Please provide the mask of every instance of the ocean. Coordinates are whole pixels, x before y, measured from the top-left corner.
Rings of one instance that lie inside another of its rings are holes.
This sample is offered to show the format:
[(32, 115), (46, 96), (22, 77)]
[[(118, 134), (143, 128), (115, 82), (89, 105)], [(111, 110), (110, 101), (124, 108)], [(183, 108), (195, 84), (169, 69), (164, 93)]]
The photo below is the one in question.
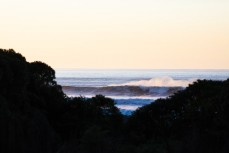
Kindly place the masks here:
[(229, 70), (94, 70), (60, 69), (56, 69), (56, 79), (57, 83), (63, 87), (63, 90), (68, 96), (75, 97), (79, 96), (90, 97), (100, 94), (114, 99), (117, 106), (124, 115), (129, 115), (136, 109), (152, 102), (159, 98), (164, 98), (169, 96), (178, 91), (186, 88), (190, 84), (194, 82), (199, 79), (218, 80), (226, 80), (229, 76)]

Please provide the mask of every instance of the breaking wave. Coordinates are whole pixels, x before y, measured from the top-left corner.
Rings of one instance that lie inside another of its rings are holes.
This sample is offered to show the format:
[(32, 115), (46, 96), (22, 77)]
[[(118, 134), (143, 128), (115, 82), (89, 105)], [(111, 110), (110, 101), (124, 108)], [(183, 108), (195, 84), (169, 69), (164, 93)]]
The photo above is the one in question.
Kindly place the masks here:
[(117, 86), (97, 87), (77, 87), (67, 86), (63, 86), (63, 88), (64, 92), (68, 95), (73, 95), (78, 96), (82, 95), (83, 96), (92, 96), (100, 94), (107, 96), (112, 96), (131, 97), (165, 97), (170, 95), (178, 91), (183, 89), (183, 87), (153, 87), (133, 86)]
[(162, 77), (158, 78), (153, 78), (149, 80), (132, 81), (127, 83), (119, 84), (113, 84), (109, 86), (137, 86), (154, 87), (186, 87), (190, 84), (191, 84), (197, 80), (197, 79), (180, 80), (176, 80), (170, 77)]
[(73, 85), (69, 86), (62, 86), (63, 90), (68, 96), (75, 97), (81, 96), (88, 97), (92, 97), (99, 94), (109, 97), (115, 100), (116, 105), (124, 115), (129, 115), (135, 110), (138, 108), (148, 104), (155, 101), (156, 99), (160, 98), (164, 98), (169, 96), (179, 91), (184, 89), (190, 84), (191, 84), (198, 79), (178, 80), (176, 80), (170, 77), (161, 77), (159, 78), (154, 78), (146, 80), (132, 81), (125, 83), (116, 84), (112, 84), (104, 86), (83, 86), (77, 87)]

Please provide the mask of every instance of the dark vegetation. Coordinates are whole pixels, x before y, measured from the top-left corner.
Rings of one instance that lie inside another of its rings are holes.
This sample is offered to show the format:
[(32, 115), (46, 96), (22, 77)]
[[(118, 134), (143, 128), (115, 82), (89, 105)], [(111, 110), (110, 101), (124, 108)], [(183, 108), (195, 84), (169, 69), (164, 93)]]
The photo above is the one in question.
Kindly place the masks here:
[(200, 80), (191, 85), (186, 89), (177, 93), (166, 99), (160, 99), (155, 102), (141, 108), (134, 112), (132, 116), (124, 117), (114, 105), (114, 101), (101, 95), (98, 95), (90, 99), (86, 99), (82, 97), (74, 98), (67, 97), (62, 91), (61, 87), (55, 82), (55, 71), (43, 62), (34, 62), (30, 63), (21, 55), (11, 50), (4, 50), (0, 49), (0, 153), (229, 153), (229, 79), (225, 81), (214, 81)]

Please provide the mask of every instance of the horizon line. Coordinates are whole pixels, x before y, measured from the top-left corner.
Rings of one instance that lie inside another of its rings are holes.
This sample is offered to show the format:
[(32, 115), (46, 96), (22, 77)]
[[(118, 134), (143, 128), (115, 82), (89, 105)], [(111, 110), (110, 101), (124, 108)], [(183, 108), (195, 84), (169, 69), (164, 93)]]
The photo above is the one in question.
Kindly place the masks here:
[(52, 69), (59, 70), (229, 70), (229, 68), (224, 69), (226, 68), (186, 68), (188, 69), (180, 68), (161, 68), (163, 69), (155, 68), (54, 68)]

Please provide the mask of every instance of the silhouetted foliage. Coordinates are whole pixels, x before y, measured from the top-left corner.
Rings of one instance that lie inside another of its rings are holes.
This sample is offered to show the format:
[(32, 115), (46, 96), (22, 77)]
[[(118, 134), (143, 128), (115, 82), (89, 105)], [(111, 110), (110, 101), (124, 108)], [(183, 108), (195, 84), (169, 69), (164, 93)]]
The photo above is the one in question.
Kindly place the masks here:
[(67, 97), (63, 92), (61, 87), (55, 82), (55, 72), (51, 67), (44, 63), (40, 62), (34, 62), (30, 63), (20, 54), (11, 49), (7, 50), (0, 49), (0, 152), (3, 153), (185, 153), (229, 153), (229, 80), (223, 81), (199, 80), (185, 89), (165, 99), (159, 99), (152, 103), (136, 110), (131, 116), (123, 116), (119, 111), (112, 99), (99, 95), (92, 98), (76, 97)]
[(4, 50), (0, 49), (0, 115), (0, 152), (5, 153), (29, 153), (54, 152), (57, 148), (58, 140), (58, 136), (53, 129), (50, 124), (45, 113), (41, 110), (37, 108), (32, 106), (33, 98), (35, 94), (28, 90), (28, 85), (30, 81), (29, 76), (29, 70), (28, 66), (29, 64), (22, 55), (16, 53), (12, 50)]
[(163, 141), (166, 145), (167, 152), (191, 152), (204, 152), (211, 153), (228, 151), (228, 142), (227, 138), (229, 133), (229, 127), (228, 125), (229, 121), (226, 115), (222, 115), (228, 107), (222, 99), (224, 97), (228, 104), (229, 99), (225, 97), (226, 93), (221, 93), (226, 91), (225, 86), (228, 81), (215, 81), (199, 80), (182, 91), (181, 91), (166, 99), (160, 99), (153, 103), (137, 110), (130, 118), (128, 122), (128, 129), (130, 129), (129, 136), (134, 143), (141, 144), (152, 140), (155, 141)]

